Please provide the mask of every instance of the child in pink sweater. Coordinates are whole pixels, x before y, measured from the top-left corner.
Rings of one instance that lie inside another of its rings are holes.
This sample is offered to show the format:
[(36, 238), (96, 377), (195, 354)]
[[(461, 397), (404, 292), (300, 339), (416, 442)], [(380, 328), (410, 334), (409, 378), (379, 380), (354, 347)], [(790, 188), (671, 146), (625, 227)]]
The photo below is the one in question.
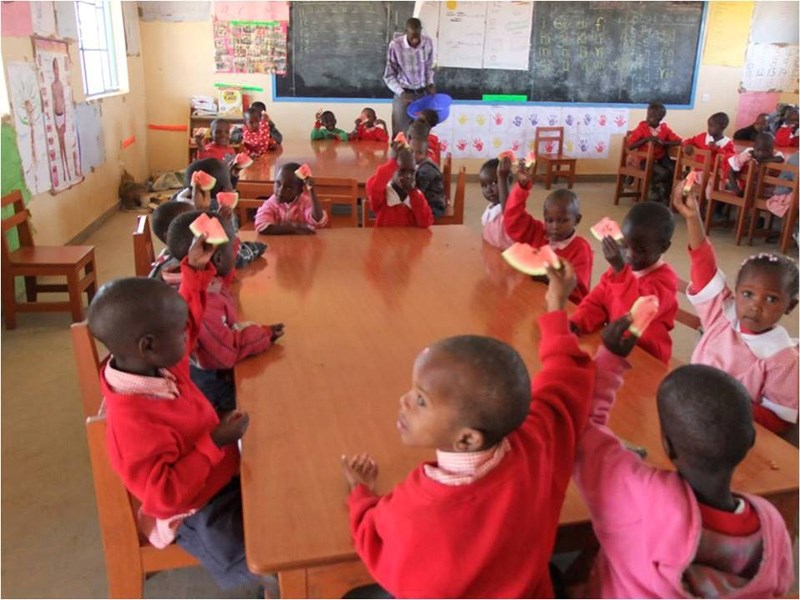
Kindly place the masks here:
[(657, 400), (664, 450), (678, 472), (653, 468), (624, 446), (606, 424), (625, 369), (630, 368), (624, 358), (632, 349), (635, 341), (625, 333), (632, 322), (627, 315), (609, 325), (603, 333), (603, 344), (596, 358), (594, 397), (588, 425), (580, 438), (573, 476), (590, 512), (594, 531), (601, 547), (595, 562), (588, 597), (611, 598), (752, 598), (780, 596), (787, 591), (794, 578), (791, 542), (782, 516), (771, 503), (757, 496), (733, 493), (729, 487), (732, 474), (755, 441), (749, 394), (736, 380), (716, 368), (703, 365), (685, 365), (671, 372), (658, 387)]
[(514, 242), (505, 231), (504, 222), (504, 210), (509, 191), (508, 179), (511, 171), (511, 160), (507, 157), (490, 159), (483, 164), (479, 173), (479, 178), (482, 194), (489, 204), (482, 215), (481, 220), (483, 227), (482, 237), (488, 243), (502, 250), (508, 249)]
[(328, 215), (323, 209), (317, 197), (313, 180), (310, 176), (303, 180), (294, 173), (301, 165), (297, 163), (286, 163), (279, 170), (276, 176), (273, 195), (258, 208), (255, 218), (255, 228), (259, 233), (267, 235), (314, 234), (318, 228), (326, 227), (328, 220)]
[(734, 292), (727, 286), (725, 276), (717, 267), (713, 248), (706, 237), (695, 196), (675, 200), (675, 209), (686, 219), (691, 261), (691, 280), (687, 295), (700, 316), (704, 333), (692, 356), (692, 362), (711, 365), (722, 369), (740, 381), (751, 395), (754, 419), (767, 428), (796, 442), (798, 414), (798, 344), (779, 323), (781, 318), (792, 311), (798, 302), (798, 269), (796, 264), (785, 256), (765, 253), (749, 257), (738, 272)]

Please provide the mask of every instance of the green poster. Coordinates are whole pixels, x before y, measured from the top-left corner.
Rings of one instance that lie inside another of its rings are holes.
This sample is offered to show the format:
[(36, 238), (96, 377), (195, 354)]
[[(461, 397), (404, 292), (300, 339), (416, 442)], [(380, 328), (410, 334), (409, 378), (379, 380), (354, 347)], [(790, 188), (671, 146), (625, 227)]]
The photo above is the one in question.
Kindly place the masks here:
[[(0, 195), (5, 195), (16, 189), (21, 190), (26, 204), (30, 199), (30, 192), (25, 184), (20, 156), (17, 147), (15, 129), (9, 124), (4, 122), (0, 128), (1, 141), (0, 146)], [(16, 230), (10, 230), (8, 236), (9, 244), (11, 250), (18, 248), (18, 240)], [(13, 213), (13, 206), (3, 208), (2, 216), (5, 217)]]

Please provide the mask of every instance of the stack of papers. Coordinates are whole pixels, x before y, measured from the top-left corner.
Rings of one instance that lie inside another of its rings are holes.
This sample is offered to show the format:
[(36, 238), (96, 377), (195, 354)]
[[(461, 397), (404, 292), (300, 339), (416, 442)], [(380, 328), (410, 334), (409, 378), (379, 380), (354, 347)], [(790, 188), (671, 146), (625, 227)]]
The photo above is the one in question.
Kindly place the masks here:
[(191, 100), (191, 110), (193, 116), (217, 116), (217, 108), (216, 99), (210, 96), (193, 96)]

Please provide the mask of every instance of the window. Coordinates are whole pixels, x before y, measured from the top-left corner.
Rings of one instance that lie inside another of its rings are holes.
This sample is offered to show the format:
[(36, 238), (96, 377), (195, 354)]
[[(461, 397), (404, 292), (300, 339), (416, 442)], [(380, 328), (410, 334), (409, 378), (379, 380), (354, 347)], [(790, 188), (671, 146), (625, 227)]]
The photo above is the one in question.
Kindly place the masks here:
[(125, 48), (125, 37), (120, 0), (75, 0), (79, 33), (79, 48), (85, 93), (87, 97), (91, 97), (116, 93), (124, 93), (128, 91), (127, 62)]

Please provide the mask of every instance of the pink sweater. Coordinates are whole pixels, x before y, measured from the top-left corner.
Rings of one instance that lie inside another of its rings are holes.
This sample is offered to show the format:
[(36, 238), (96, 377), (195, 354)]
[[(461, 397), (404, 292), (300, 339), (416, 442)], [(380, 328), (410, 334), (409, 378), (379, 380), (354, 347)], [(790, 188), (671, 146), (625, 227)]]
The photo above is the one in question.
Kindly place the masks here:
[[(593, 571), (589, 597), (614, 598), (681, 598), (692, 597), (682, 584), (682, 578), (695, 559), (702, 532), (702, 522), (698, 503), (689, 485), (675, 472), (653, 468), (623, 446), (606, 424), (627, 363), (602, 347), (596, 358), (595, 395), (589, 422), (580, 440), (573, 476), (590, 512), (594, 531), (601, 546)], [(727, 598), (768, 597), (785, 594), (794, 579), (791, 543), (782, 517), (767, 500), (754, 496), (738, 493), (755, 509), (760, 523), (763, 546), (762, 560), (756, 573), (739, 588), (733, 582), (739, 579), (725, 571), (708, 567), (703, 587), (730, 586), (716, 591)]]

